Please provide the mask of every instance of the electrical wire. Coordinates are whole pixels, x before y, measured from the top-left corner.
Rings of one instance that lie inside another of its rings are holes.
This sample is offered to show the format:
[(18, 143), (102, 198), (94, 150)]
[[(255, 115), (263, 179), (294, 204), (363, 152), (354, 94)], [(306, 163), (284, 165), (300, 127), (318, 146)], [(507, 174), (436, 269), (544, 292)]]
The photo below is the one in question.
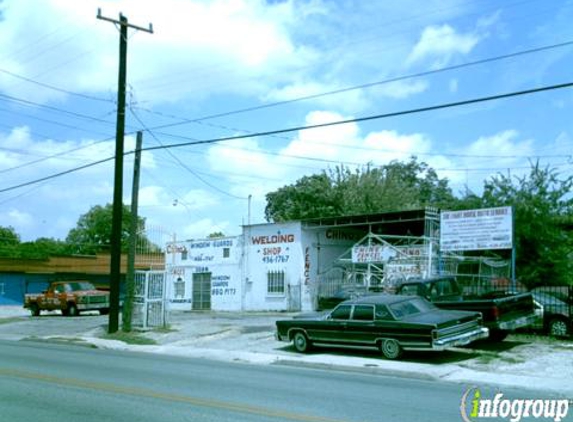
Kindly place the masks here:
[[(166, 152), (183, 168), (190, 173), (196, 178), (206, 185), (219, 192), (225, 195), (237, 199), (246, 200), (249, 198), (240, 197), (223, 190), (220, 188), (212, 184), (203, 178), (188, 166), (184, 163), (174, 154), (168, 149), (166, 149)], [(130, 111), (137, 121), (144, 127), (145, 131), (151, 135), (160, 145), (160, 146), (165, 147), (165, 146), (155, 135), (152, 131), (147, 128), (143, 122), (135, 112), (131, 108)]]
[(526, 55), (573, 45), (573, 40), (538, 47), (464, 63), (395, 77), (325, 92), (272, 103), (259, 105), (205, 116), (191, 119), (187, 119), (166, 114), (158, 113), (145, 109), (145, 111), (167, 117), (181, 119), (177, 122), (153, 127), (152, 130), (162, 129), (223, 117), (271, 108), (324, 97), (348, 92), (353, 90), (364, 89), (382, 85), (436, 74), (465, 68)]
[[(568, 82), (524, 90), (482, 97), (461, 101), (446, 103), (430, 106), (382, 114), (368, 116), (313, 125), (295, 127), (257, 133), (253, 134), (211, 139), (175, 144), (153, 147), (142, 148), (142, 151), (149, 151), (172, 148), (194, 145), (203, 145), (248, 138), (265, 136), (334, 126), (382, 119), (445, 109), (515, 97), (568, 88), (573, 87), (573, 82)], [(109, 158), (90, 163), (85, 165), (62, 172), (6, 188), (0, 189), (0, 193), (6, 192), (71, 173), (109, 161), (113, 160), (114, 156)], [(133, 151), (123, 154), (125, 155), (132, 154)]]

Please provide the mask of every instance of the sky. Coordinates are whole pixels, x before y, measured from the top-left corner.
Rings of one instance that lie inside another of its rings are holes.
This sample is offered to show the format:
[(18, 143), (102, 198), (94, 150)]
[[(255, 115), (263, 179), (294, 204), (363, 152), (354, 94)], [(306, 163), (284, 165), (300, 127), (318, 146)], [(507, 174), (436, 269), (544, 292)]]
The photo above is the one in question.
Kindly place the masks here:
[[(573, 82), (573, 0), (398, 0), (376, 1), (348, 0), (81, 0), (0, 0), (0, 226), (14, 228), (24, 242), (43, 237), (62, 239), (92, 207), (113, 202), (114, 168), (110, 158), (114, 156), (119, 55), (119, 29), (111, 22), (97, 18), (98, 7), (105, 18), (118, 19), (121, 12), (129, 23), (145, 29), (153, 24), (153, 34), (131, 28), (128, 33), (126, 130), (123, 187), (124, 202), (130, 205), (136, 131), (143, 131), (143, 150), (138, 209), (149, 229), (179, 240), (203, 238), (216, 231), (230, 236), (240, 234), (242, 225), (264, 223), (265, 195), (297, 180), (342, 165), (350, 167), (381, 166), (393, 160), (407, 161), (412, 155), (432, 166), (457, 194), (469, 189), (479, 194), (485, 180), (500, 174), (518, 177), (528, 173), (532, 161), (555, 168), (562, 179), (573, 174), (573, 88), (564, 88), (461, 106), (363, 121), (359, 119)], [(340, 121), (351, 121), (340, 125), (260, 136), (247, 135)]]

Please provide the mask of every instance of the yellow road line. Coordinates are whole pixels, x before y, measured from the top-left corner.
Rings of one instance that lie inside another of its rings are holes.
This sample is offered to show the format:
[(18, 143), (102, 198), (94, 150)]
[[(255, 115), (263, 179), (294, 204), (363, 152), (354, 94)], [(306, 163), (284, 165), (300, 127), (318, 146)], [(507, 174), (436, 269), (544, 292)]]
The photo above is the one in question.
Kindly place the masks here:
[(244, 404), (214, 400), (205, 399), (182, 395), (162, 393), (157, 391), (132, 387), (125, 387), (119, 386), (109, 383), (87, 381), (74, 378), (64, 378), (51, 375), (13, 370), (0, 368), (0, 375), (9, 377), (27, 379), (68, 386), (113, 393), (143, 397), (175, 402), (185, 403), (198, 406), (251, 414), (268, 417), (279, 418), (303, 422), (346, 422), (342, 420), (289, 412)]

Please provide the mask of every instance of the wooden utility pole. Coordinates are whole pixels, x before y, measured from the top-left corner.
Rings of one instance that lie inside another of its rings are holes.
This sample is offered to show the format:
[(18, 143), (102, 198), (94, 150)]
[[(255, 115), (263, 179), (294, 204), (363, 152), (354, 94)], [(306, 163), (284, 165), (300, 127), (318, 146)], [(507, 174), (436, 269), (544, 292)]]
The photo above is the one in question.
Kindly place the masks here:
[(118, 91), (115, 158), (113, 208), (112, 227), (110, 241), (111, 246), (110, 257), (110, 308), (108, 330), (109, 334), (117, 332), (119, 325), (119, 301), (121, 270), (121, 243), (123, 200), (122, 202), (124, 141), (125, 121), (125, 108), (127, 61), (127, 35), (128, 27), (150, 33), (154, 32), (151, 24), (146, 28), (139, 27), (128, 23), (128, 19), (120, 13), (119, 20), (109, 18), (101, 16), (101, 9), (98, 9), (97, 18), (119, 25), (120, 33)]
[(131, 225), (129, 231), (129, 245), (126, 280), (126, 293), (123, 306), (122, 331), (129, 333), (132, 329), (133, 301), (135, 289), (135, 260), (138, 224), (138, 199), (140, 174), (142, 139), (142, 131), (137, 132), (133, 177), (132, 188), (131, 213)]

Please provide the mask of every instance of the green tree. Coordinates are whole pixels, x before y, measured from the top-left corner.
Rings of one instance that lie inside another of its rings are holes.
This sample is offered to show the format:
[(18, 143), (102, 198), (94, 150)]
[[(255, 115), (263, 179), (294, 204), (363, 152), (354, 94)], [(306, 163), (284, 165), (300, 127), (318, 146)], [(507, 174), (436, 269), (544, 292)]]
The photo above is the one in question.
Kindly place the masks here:
[[(70, 246), (72, 253), (81, 254), (93, 254), (104, 251), (109, 252), (113, 212), (113, 207), (111, 203), (105, 206), (95, 205), (85, 214), (80, 217), (75, 228), (71, 229), (66, 238), (66, 241)], [(121, 246), (122, 252), (127, 252), (129, 239), (129, 228), (131, 223), (132, 215), (129, 207), (124, 205), (122, 211), (122, 223)], [(144, 236), (145, 220), (138, 217), (137, 245), (152, 245), (150, 241)]]
[(6, 257), (11, 258), (16, 257), (18, 247), (20, 243), (20, 236), (16, 232), (14, 228), (10, 226), (6, 227), (0, 226), (0, 257)]
[(276, 222), (320, 217), (367, 214), (421, 208), (428, 206), (440, 207), (451, 204), (455, 199), (448, 185), (448, 180), (439, 178), (436, 172), (425, 163), (417, 161), (416, 157), (412, 157), (408, 162), (393, 161), (381, 167), (366, 166), (352, 171), (347, 167), (339, 166), (332, 170), (316, 175), (303, 177), (294, 184), (283, 187), (266, 195), (267, 203), (265, 214), (267, 220)]
[(219, 231), (220, 232), (214, 232), (208, 235), (207, 238), (212, 239), (222, 238), (225, 237), (224, 233)]
[(514, 240), (516, 244), (516, 273), (518, 280), (530, 287), (540, 284), (573, 284), (571, 273), (573, 269), (571, 257), (573, 250), (573, 233), (571, 229), (573, 218), (573, 199), (570, 194), (573, 184), (573, 176), (561, 178), (555, 169), (547, 167), (543, 168), (538, 163), (531, 165), (530, 173), (522, 177), (512, 177), (501, 174), (493, 177), (484, 183), (484, 190), (481, 197), (469, 192), (458, 201), (458, 209), (486, 207), (512, 206), (514, 210)]
[(19, 245), (19, 257), (27, 259), (45, 259), (51, 256), (68, 255), (72, 252), (70, 245), (64, 241), (51, 238), (39, 238), (31, 242), (24, 242)]

